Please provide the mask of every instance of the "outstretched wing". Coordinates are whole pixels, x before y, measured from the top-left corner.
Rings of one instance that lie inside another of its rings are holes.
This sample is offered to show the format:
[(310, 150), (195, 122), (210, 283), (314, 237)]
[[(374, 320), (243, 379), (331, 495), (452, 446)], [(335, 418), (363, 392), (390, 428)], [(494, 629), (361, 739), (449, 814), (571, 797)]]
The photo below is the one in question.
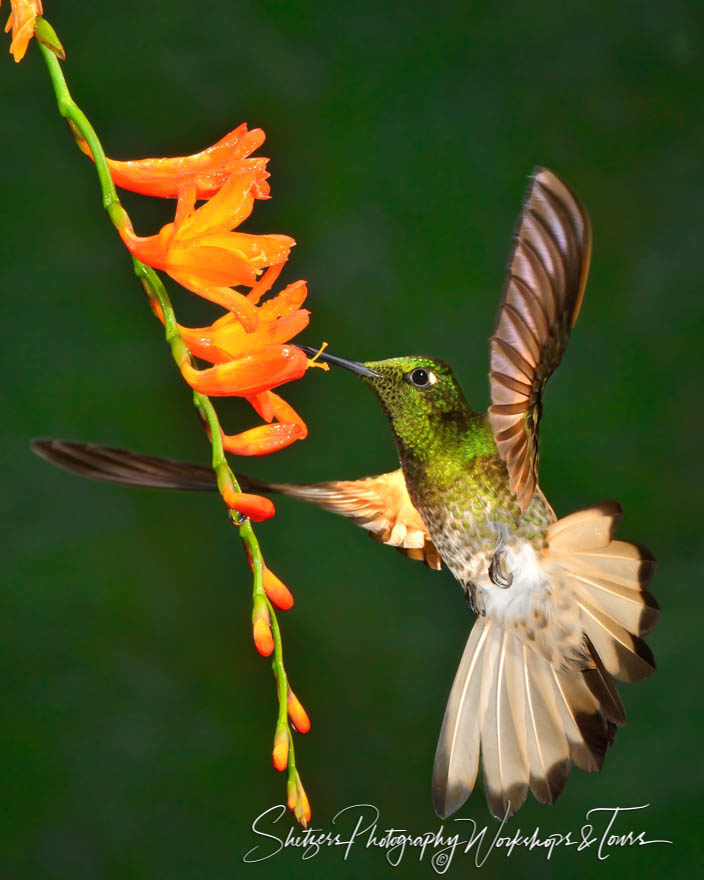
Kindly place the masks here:
[(541, 398), (546, 382), (559, 363), (582, 302), (591, 253), (591, 230), (588, 216), (568, 187), (551, 170), (539, 169), (534, 172), (518, 225), (505, 290), (490, 347), (490, 395), (489, 418), (500, 456), (507, 463), (511, 488), (524, 512), (533, 497), (538, 475), (538, 430), (541, 413)]
[(417, 510), (412, 503), (408, 493), (402, 469), (393, 472), (355, 481), (335, 481), (313, 484), (269, 484), (273, 490), (314, 503), (326, 510), (351, 518), (356, 523), (369, 531), (372, 538), (386, 544), (393, 546), (410, 558), (423, 561), (431, 568), (439, 570), (442, 566), (440, 555), (431, 540)]
[[(441, 559), (409, 497), (401, 469), (391, 473), (354, 481), (334, 481), (310, 484), (269, 483), (241, 474), (236, 475), (243, 491), (276, 492), (313, 503), (325, 509), (349, 518), (369, 532), (372, 538), (396, 548), (410, 558), (424, 561), (432, 569), (441, 569)], [(67, 470), (92, 478), (129, 486), (189, 490), (217, 490), (215, 475), (209, 467), (93, 444), (50, 439), (32, 441), (32, 449), (43, 458)]]
[(127, 450), (94, 444), (52, 439), (36, 439), (31, 441), (31, 449), (41, 457), (62, 468), (89, 478), (129, 486), (174, 489), (190, 491), (208, 491), (217, 489), (216, 476), (211, 468), (191, 463), (137, 453)]

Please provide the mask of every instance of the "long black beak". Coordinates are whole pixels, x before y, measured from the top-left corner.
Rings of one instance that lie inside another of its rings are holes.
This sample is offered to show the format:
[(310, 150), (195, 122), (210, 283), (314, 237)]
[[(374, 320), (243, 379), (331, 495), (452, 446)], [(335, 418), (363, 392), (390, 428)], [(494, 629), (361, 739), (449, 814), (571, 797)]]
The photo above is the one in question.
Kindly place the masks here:
[(323, 362), (342, 367), (352, 372), (361, 376), (373, 378), (383, 378), (380, 374), (375, 372), (359, 362), (354, 361), (335, 356), (325, 352), (318, 354), (319, 349), (310, 346), (302, 345), (296, 346), (312, 357), (318, 355), (317, 359)]

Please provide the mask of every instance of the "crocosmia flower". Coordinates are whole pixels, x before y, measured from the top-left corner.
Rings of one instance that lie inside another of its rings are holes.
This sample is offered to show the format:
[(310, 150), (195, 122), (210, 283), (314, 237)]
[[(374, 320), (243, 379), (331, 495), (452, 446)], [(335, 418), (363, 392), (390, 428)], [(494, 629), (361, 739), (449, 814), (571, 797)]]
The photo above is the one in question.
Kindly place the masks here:
[[(245, 397), (264, 421), (268, 423), (235, 435), (223, 435), (223, 444), (226, 450), (239, 455), (258, 456), (271, 453), (307, 436), (308, 430), (304, 421), (291, 406), (271, 389), (283, 383), (301, 377), (310, 363), (301, 350), (286, 343), (305, 328), (309, 321), (309, 311), (300, 307), (307, 297), (307, 287), (304, 281), (293, 282), (276, 295), (257, 306), (254, 302), (279, 274), (281, 264), (270, 268), (258, 286), (243, 300), (256, 312), (254, 330), (235, 311), (228, 312), (208, 327), (190, 328), (178, 324), (179, 332), (189, 350), (195, 357), (213, 364), (213, 368), (198, 370), (186, 360), (180, 366), (186, 380), (194, 389), (212, 396), (232, 395)], [(163, 316), (157, 311), (158, 316), (163, 322)]]
[(12, 30), (12, 39), (9, 52), (13, 55), (15, 62), (19, 62), (24, 57), (30, 40), (34, 34), (36, 18), (43, 14), (43, 10), (41, 0), (11, 0), (11, 12), (5, 27), (5, 32)]
[(254, 286), (262, 269), (286, 260), (295, 241), (287, 235), (256, 235), (232, 231), (251, 214), (257, 183), (257, 171), (244, 173), (233, 173), (217, 194), (199, 208), (195, 209), (195, 186), (187, 196), (179, 198), (175, 221), (164, 226), (156, 236), (140, 237), (135, 234), (130, 222), (126, 220), (119, 231), (124, 242), (132, 254), (143, 263), (165, 271), (181, 285), (206, 298), (222, 304), (224, 294), (221, 289), (239, 285)]
[[(258, 199), (269, 198), (266, 167), (269, 160), (262, 157), (250, 158), (250, 154), (260, 147), (265, 139), (265, 133), (260, 129), (247, 130), (247, 125), (243, 123), (212, 146), (192, 156), (121, 161), (108, 158), (107, 163), (115, 185), (144, 195), (176, 198), (188, 187), (194, 188), (196, 200), (206, 199), (215, 195), (233, 174), (254, 173), (253, 196)], [(85, 142), (80, 142), (81, 149), (90, 156), (90, 150)]]
[[(228, 310), (209, 327), (178, 329), (190, 355), (214, 365), (202, 370), (187, 356), (178, 364), (185, 379), (193, 389), (207, 396), (244, 396), (266, 423), (235, 435), (222, 435), (224, 450), (240, 455), (265, 455), (307, 436), (307, 426), (293, 408), (271, 390), (302, 375), (311, 363), (298, 347), (286, 344), (308, 324), (309, 312), (300, 308), (308, 293), (304, 282), (296, 282), (266, 301), (260, 302), (274, 284), (295, 242), (288, 235), (256, 235), (235, 231), (251, 214), (255, 199), (269, 197), (265, 159), (250, 157), (265, 139), (261, 129), (248, 130), (244, 123), (207, 149), (188, 157), (118, 161), (107, 159), (114, 184), (145, 194), (178, 199), (174, 219), (153, 236), (137, 236), (126, 213), (119, 227), (121, 237), (134, 257), (147, 265), (165, 271), (182, 286)], [(81, 148), (90, 156), (88, 146), (83, 141)], [(163, 321), (158, 304), (154, 310)], [(236, 287), (251, 288), (246, 294)], [(198, 208), (197, 201), (208, 199)]]
[(247, 332), (240, 318), (230, 311), (209, 327), (189, 328), (179, 325), (179, 330), (190, 351), (197, 357), (214, 364), (226, 363), (234, 358), (253, 353), (269, 345), (283, 344), (301, 332), (309, 323), (309, 310), (298, 308), (306, 298), (307, 288), (305, 282), (299, 281), (289, 285), (275, 297), (261, 305), (257, 310), (257, 321), (255, 330)]

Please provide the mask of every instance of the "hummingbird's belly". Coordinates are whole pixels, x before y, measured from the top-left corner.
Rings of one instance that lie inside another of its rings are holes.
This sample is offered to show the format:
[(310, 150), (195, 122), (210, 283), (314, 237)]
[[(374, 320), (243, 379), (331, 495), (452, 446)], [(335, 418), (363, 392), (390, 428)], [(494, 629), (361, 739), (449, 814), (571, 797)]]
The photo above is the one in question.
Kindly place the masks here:
[[(531, 576), (530, 571), (543, 545), (548, 525), (555, 520), (555, 514), (538, 489), (525, 516), (520, 516), (512, 497), (504, 508), (496, 499), (474, 497), (472, 505), (459, 507), (445, 503), (441, 505), (427, 505), (423, 511), (423, 519), (440, 556), (463, 588), (468, 601), (476, 613), (484, 614), (490, 609), (499, 610), (521, 599), (522, 586), (531, 586), (543, 578)], [(524, 576), (514, 581), (519, 568)]]

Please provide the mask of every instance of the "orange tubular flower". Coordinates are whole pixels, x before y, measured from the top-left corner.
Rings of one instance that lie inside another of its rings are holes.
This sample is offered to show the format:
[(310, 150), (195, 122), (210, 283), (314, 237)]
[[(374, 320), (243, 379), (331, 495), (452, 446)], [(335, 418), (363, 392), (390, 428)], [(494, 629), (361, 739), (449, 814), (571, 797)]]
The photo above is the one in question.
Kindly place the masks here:
[(184, 287), (227, 308), (233, 292), (227, 288), (242, 284), (254, 288), (261, 270), (286, 260), (295, 241), (287, 235), (255, 235), (231, 231), (249, 217), (253, 206), (259, 172), (250, 171), (244, 173), (234, 172), (215, 196), (195, 210), (196, 184), (181, 188), (174, 222), (166, 225), (156, 236), (137, 237), (127, 217), (119, 231), (124, 243), (135, 257), (147, 265), (163, 270)]
[[(269, 196), (265, 159), (248, 157), (264, 141), (264, 133), (257, 129), (249, 132), (244, 123), (211, 147), (193, 156), (108, 163), (115, 183), (139, 192), (178, 199), (174, 220), (153, 236), (137, 237), (126, 214), (119, 233), (133, 256), (150, 266), (164, 270), (181, 285), (227, 309), (227, 313), (208, 327), (178, 329), (191, 355), (213, 364), (213, 368), (197, 369), (187, 356), (179, 364), (183, 376), (193, 389), (208, 396), (243, 396), (267, 423), (235, 435), (222, 434), (223, 449), (238, 455), (265, 455), (307, 436), (307, 426), (293, 408), (270, 390), (302, 376), (310, 363), (302, 350), (285, 344), (307, 326), (310, 312), (300, 308), (307, 295), (306, 283), (298, 281), (260, 305), (261, 298), (273, 287), (295, 241), (284, 235), (251, 235), (234, 231), (251, 213), (255, 199)], [(251, 288), (247, 295), (233, 288), (239, 284)], [(211, 196), (200, 208), (195, 207), (197, 199)], [(245, 512), (240, 498), (232, 507)], [(160, 307), (152, 303), (157, 316), (163, 321)], [(90, 155), (87, 144), (80, 145)]]
[[(272, 353), (287, 348), (295, 360), (287, 366), (292, 372), (284, 381), (294, 378), (306, 367), (299, 353), (284, 343), (307, 326), (310, 312), (300, 308), (308, 293), (305, 282), (299, 281), (289, 285), (276, 296), (257, 307), (254, 303), (272, 284), (282, 267), (281, 263), (271, 267), (245, 300), (255, 312), (256, 330), (248, 332), (241, 317), (233, 312), (223, 316), (208, 327), (190, 328), (178, 325), (179, 332), (192, 355), (216, 365), (216, 369), (199, 371), (186, 362), (182, 366), (183, 376), (197, 390), (218, 384), (222, 394), (235, 394), (245, 397), (265, 422), (276, 424), (262, 425), (236, 435), (222, 435), (224, 449), (234, 454), (252, 456), (265, 455), (283, 448), (308, 435), (307, 426), (292, 406), (268, 388), (258, 392), (245, 390), (241, 384), (238, 391), (234, 385), (235, 372), (243, 377), (245, 364), (256, 374), (259, 361), (272, 363)], [(157, 305), (155, 312), (163, 324), (163, 316)], [(222, 390), (228, 382), (229, 391)], [(237, 368), (233, 365), (242, 361)]]
[[(264, 421), (278, 423), (259, 426), (237, 435), (223, 435), (223, 445), (227, 452), (252, 456), (268, 454), (307, 436), (307, 426), (294, 409), (270, 389), (302, 374), (308, 363), (300, 350), (284, 344), (306, 327), (309, 321), (309, 311), (300, 308), (307, 295), (306, 282), (299, 281), (289, 285), (276, 296), (257, 307), (247, 297), (247, 301), (257, 313), (256, 330), (248, 333), (242, 321), (233, 313), (226, 314), (209, 327), (195, 328), (179, 327), (182, 338), (193, 355), (216, 365), (213, 369), (198, 371), (185, 362), (182, 366), (183, 377), (198, 391), (207, 388), (210, 395), (235, 394), (246, 397)], [(252, 385), (246, 387), (247, 377), (263, 383), (258, 388)], [(279, 273), (280, 267), (275, 265), (268, 272)]]
[(288, 345), (271, 345), (254, 354), (247, 355), (224, 364), (204, 370), (195, 369), (186, 360), (180, 364), (181, 373), (193, 389), (208, 396), (239, 396), (248, 397), (301, 377), (307, 368), (308, 360), (305, 354), (297, 347)]
[[(253, 196), (260, 199), (269, 198), (266, 167), (269, 160), (263, 157), (247, 158), (265, 141), (265, 133), (260, 129), (247, 130), (247, 124), (243, 123), (212, 146), (192, 156), (122, 161), (107, 159), (113, 182), (119, 187), (145, 195), (160, 197), (177, 197), (188, 187), (194, 187), (196, 200), (206, 199), (215, 195), (233, 174), (255, 173)], [(83, 141), (80, 146), (85, 153), (92, 158), (88, 145)]]
[(309, 323), (309, 311), (297, 307), (306, 299), (307, 291), (305, 282), (299, 281), (287, 286), (280, 294), (257, 308), (247, 299), (249, 306), (257, 311), (257, 331), (247, 332), (240, 317), (233, 313), (226, 314), (209, 327), (199, 328), (178, 327), (182, 336), (193, 355), (214, 364), (227, 363), (234, 358), (253, 353), (269, 345), (283, 344), (302, 331)]
[(43, 15), (43, 10), (41, 0), (11, 0), (11, 12), (5, 27), (6, 33), (12, 30), (12, 40), (9, 52), (13, 55), (15, 62), (21, 61), (25, 54), (30, 40), (34, 35), (36, 17)]

